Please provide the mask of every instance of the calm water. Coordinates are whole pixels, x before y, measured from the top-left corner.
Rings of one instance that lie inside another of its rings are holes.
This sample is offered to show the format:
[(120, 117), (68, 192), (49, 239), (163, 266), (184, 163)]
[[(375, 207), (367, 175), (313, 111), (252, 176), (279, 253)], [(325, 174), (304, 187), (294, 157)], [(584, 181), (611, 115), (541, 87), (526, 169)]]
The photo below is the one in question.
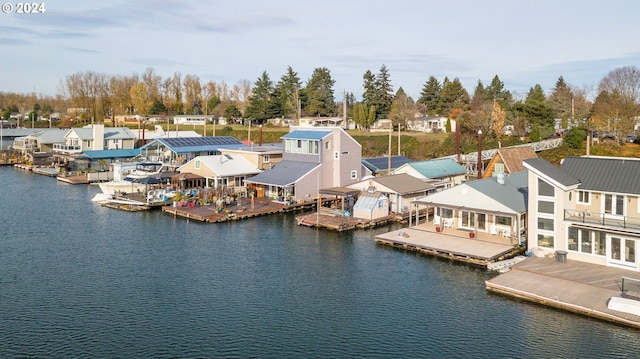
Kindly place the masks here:
[(374, 230), (339, 233), (296, 226), (293, 215), (278, 215), (225, 224), (204, 224), (173, 218), (160, 212), (130, 213), (101, 207), (89, 201), (98, 190), (95, 186), (73, 186), (9, 167), (0, 168), (0, 357), (142, 357), (389, 358), (446, 357), (473, 358), (566, 358), (609, 357), (632, 358), (640, 356), (640, 332), (634, 330), (486, 293), (483, 282), (494, 274), (408, 252), (378, 246), (373, 242)]

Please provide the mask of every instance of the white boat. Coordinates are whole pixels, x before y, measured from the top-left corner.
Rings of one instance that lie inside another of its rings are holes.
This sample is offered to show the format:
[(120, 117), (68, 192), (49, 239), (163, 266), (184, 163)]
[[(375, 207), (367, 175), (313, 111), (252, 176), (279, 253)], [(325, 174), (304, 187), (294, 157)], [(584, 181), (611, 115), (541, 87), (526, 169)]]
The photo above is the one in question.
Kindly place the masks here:
[(99, 183), (100, 188), (104, 194), (111, 196), (134, 193), (144, 193), (147, 189), (149, 184), (158, 184), (158, 181), (151, 182), (144, 180), (154, 178), (164, 172), (168, 172), (169, 168), (168, 165), (158, 162), (142, 162), (137, 164), (135, 168), (121, 180), (116, 180), (107, 182)]
[(116, 195), (132, 193), (143, 193), (146, 189), (147, 185), (143, 183), (121, 180), (123, 181), (115, 181), (103, 182), (98, 184), (103, 194), (111, 197)]
[(126, 181), (136, 181), (145, 178), (154, 176), (159, 174), (162, 172), (167, 172), (170, 170), (169, 166), (161, 162), (143, 162), (137, 164), (135, 169), (127, 175), (124, 179)]

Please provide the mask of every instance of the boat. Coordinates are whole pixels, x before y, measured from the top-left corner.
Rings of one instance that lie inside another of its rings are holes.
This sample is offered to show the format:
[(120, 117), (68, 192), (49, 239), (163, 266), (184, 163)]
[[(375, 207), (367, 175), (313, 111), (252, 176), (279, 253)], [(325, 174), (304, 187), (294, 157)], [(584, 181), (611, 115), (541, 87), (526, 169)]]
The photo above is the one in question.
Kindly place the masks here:
[(169, 172), (170, 170), (169, 166), (161, 162), (143, 162), (136, 164), (136, 168), (127, 175), (125, 176), (124, 181), (134, 181), (149, 177), (153, 177), (158, 175), (163, 172)]
[(142, 162), (137, 164), (135, 168), (122, 179), (99, 183), (99, 187), (104, 194), (111, 196), (139, 193), (140, 194), (145, 193), (149, 185), (165, 184), (170, 182), (170, 178), (163, 176), (167, 174), (173, 174), (173, 172), (169, 172), (169, 166), (160, 162)]

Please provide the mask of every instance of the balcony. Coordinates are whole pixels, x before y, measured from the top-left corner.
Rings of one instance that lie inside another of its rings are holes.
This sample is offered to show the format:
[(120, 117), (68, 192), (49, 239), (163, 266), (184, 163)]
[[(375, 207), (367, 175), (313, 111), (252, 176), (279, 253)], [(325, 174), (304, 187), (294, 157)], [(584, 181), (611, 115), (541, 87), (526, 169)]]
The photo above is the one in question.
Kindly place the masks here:
[(580, 210), (564, 209), (564, 220), (580, 223), (596, 225), (600, 226), (613, 227), (635, 230), (640, 230), (640, 217), (625, 216), (608, 214), (608, 213), (593, 212), (586, 210)]
[(80, 145), (70, 145), (66, 144), (56, 143), (57, 144), (53, 144), (53, 151), (55, 152), (59, 152), (68, 154), (81, 153), (82, 149)]

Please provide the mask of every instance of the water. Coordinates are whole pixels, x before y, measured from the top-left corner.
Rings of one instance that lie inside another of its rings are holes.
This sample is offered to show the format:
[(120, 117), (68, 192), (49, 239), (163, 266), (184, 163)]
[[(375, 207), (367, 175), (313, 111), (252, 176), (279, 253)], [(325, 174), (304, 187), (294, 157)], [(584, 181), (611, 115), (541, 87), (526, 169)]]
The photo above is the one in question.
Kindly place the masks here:
[(413, 253), (375, 245), (374, 234), (391, 228), (340, 233), (297, 226), (292, 215), (277, 215), (224, 224), (204, 224), (177, 219), (158, 211), (131, 213), (100, 207), (89, 201), (98, 190), (96, 186), (70, 185), (9, 167), (0, 168), (0, 357), (139, 357), (384, 358), (517, 358), (598, 358), (605, 357), (636, 358), (640, 353), (639, 331), (487, 293), (483, 282), (495, 274)]

